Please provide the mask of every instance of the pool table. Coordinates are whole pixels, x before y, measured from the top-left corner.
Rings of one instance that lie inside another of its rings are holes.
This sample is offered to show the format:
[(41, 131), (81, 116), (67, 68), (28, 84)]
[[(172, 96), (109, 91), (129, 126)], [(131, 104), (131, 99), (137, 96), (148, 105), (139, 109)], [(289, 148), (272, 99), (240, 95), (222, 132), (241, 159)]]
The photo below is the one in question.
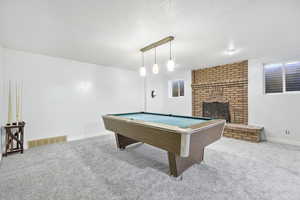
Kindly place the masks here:
[(225, 123), (225, 120), (195, 117), (166, 114), (143, 112), (137, 112), (133, 113), (113, 114), (104, 115), (103, 118), (104, 124), (106, 129), (114, 132), (118, 149), (122, 149), (131, 144), (142, 142), (166, 150), (168, 153), (169, 167), (171, 176), (179, 177), (183, 172), (195, 163), (199, 163), (203, 160), (204, 152), (204, 148), (208, 145), (219, 139), (222, 135)]

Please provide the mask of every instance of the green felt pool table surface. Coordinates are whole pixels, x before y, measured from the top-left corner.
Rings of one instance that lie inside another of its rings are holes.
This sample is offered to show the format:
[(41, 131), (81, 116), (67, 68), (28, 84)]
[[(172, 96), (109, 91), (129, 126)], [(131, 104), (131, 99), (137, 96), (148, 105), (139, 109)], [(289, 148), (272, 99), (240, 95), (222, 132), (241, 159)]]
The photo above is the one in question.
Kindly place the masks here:
[(161, 123), (164, 124), (175, 126), (182, 128), (187, 128), (196, 124), (198, 124), (209, 121), (212, 119), (204, 118), (191, 117), (172, 115), (163, 114), (151, 113), (140, 112), (138, 113), (132, 113), (116, 114), (115, 116), (123, 117), (128, 119), (139, 120), (147, 122)]

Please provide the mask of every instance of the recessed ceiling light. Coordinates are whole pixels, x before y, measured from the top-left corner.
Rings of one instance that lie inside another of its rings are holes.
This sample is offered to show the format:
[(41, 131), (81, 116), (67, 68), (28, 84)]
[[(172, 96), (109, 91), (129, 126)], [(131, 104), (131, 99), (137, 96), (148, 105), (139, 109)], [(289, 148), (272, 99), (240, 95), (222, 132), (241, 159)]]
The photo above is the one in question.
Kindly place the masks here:
[(237, 50), (235, 49), (228, 49), (224, 52), (228, 55), (233, 55), (237, 53)]
[(234, 42), (230, 42), (229, 47), (228, 45), (228, 49), (226, 49), (224, 53), (227, 55), (233, 55), (239, 52), (239, 50), (235, 48), (234, 44), (232, 43)]

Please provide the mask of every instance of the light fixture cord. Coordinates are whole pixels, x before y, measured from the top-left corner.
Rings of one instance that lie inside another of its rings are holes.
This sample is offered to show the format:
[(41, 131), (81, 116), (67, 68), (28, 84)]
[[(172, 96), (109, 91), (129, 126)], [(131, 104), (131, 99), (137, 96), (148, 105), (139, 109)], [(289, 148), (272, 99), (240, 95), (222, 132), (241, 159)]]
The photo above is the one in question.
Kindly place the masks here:
[(156, 61), (156, 47), (155, 50), (155, 64), (157, 64)]
[(142, 52), (142, 67), (146, 67), (144, 65), (144, 52)]
[(171, 40), (170, 42), (170, 61), (172, 59), (172, 55), (171, 46)]

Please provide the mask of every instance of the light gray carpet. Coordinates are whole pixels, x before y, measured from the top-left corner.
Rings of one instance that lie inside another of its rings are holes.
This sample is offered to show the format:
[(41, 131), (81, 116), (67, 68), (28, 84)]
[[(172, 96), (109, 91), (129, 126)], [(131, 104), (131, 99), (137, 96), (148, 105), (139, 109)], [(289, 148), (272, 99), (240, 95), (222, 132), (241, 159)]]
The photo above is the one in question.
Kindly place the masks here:
[(216, 200), (242, 200), (252, 199), (263, 200), (300, 200), (300, 147), (267, 143), (256, 144), (225, 138), (209, 146), (205, 152), (205, 162), (199, 165), (195, 165), (185, 172), (182, 182), (168, 176), (167, 153), (147, 145), (138, 145), (121, 152), (116, 151), (115, 142), (113, 136), (102, 136), (63, 144), (58, 144), (30, 149), (22, 155), (13, 155), (5, 158), (0, 167), (0, 200), (36, 200), (45, 199), (73, 200), (80, 199), (139, 200), (170, 200), (174, 199), (187, 200), (195, 199)]

